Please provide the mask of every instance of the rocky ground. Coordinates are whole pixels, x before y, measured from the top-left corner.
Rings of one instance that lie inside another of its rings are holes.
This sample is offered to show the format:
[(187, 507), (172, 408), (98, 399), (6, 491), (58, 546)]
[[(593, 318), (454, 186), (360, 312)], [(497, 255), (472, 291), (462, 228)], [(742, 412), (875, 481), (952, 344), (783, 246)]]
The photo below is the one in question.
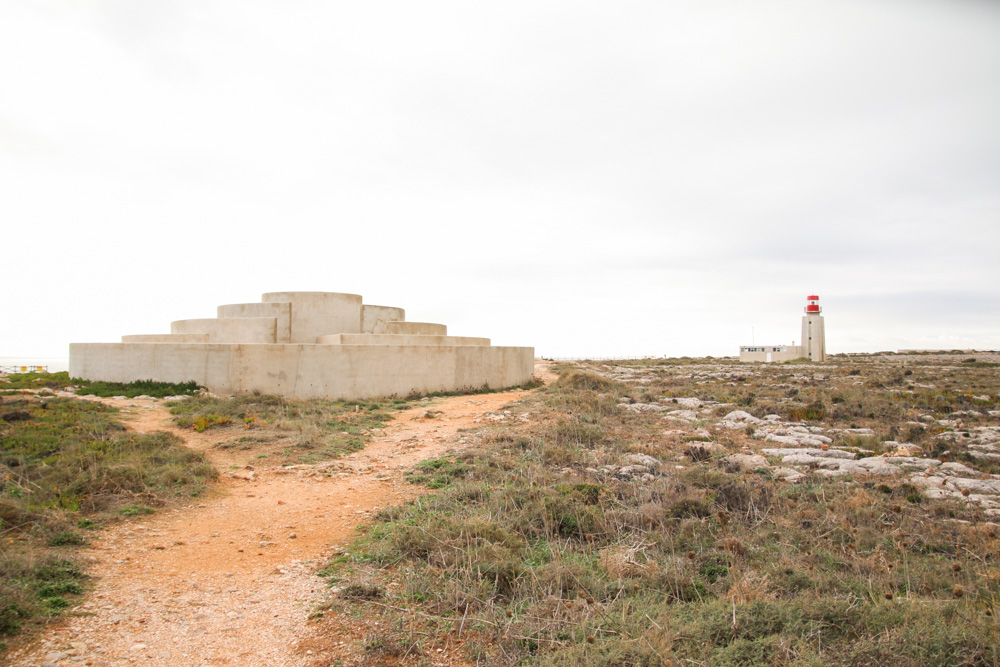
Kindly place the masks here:
[[(989, 365), (985, 374), (993, 376), (993, 393), (965, 393), (968, 408), (941, 412), (915, 410), (896, 423), (844, 426), (823, 420), (792, 420), (766, 410), (758, 417), (732, 403), (706, 399), (698, 389), (710, 385), (746, 386), (747, 379), (793, 389), (803, 386), (825, 387), (833, 394), (845, 388), (865, 390), (866, 385), (887, 393), (938, 390), (954, 382), (954, 378), (982, 366), (961, 363), (969, 355), (887, 355), (865, 356), (863, 365), (847, 368), (851, 358), (839, 359), (837, 364), (765, 365), (701, 364), (697, 366), (656, 366), (604, 365), (595, 368), (608, 377), (640, 387), (666, 380), (685, 389), (648, 403), (625, 398), (620, 409), (660, 414), (668, 436), (693, 439), (687, 458), (706, 460), (715, 456), (721, 465), (734, 471), (758, 472), (793, 483), (816, 477), (867, 476), (908, 480), (926, 497), (978, 505), (989, 518), (1000, 519), (1000, 475), (993, 472), (1000, 463), (1000, 416), (996, 392), (1000, 371)], [(908, 366), (925, 376), (937, 378), (937, 384), (915, 382), (900, 388), (885, 387), (884, 377)], [(893, 433), (931, 434), (929, 442), (914, 443), (883, 437)], [(1000, 353), (977, 353), (973, 358), (976, 364), (1000, 363)], [(748, 438), (736, 439), (733, 434), (745, 434)], [(951, 460), (960, 454), (966, 462)], [(721, 437), (729, 446), (716, 442)]]
[[(83, 603), (33, 643), (12, 647), (5, 664), (15, 667), (51, 667), (73, 665), (279, 665), (330, 664), (332, 655), (350, 656), (358, 639), (327, 626), (319, 637), (309, 619), (326, 592), (326, 583), (316, 572), (374, 512), (426, 492), (406, 482), (403, 474), (423, 459), (438, 457), (463, 446), (458, 431), (480, 424), (526, 391), (430, 399), (397, 415), (363, 450), (335, 461), (293, 466), (252, 465), (253, 453), (219, 446), (241, 434), (197, 433), (176, 427), (161, 399), (99, 399), (121, 409), (128, 428), (143, 431), (164, 430), (180, 434), (189, 446), (204, 451), (223, 476), (211, 497), (112, 527), (83, 550), (96, 584)], [(429, 664), (454, 664), (446, 655)]]

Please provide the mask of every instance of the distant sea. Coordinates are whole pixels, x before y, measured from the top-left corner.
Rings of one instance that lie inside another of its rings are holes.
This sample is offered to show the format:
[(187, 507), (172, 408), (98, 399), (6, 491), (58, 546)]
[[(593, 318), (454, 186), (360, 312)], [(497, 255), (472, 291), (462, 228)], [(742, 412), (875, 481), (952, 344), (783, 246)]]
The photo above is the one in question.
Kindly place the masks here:
[(52, 357), (16, 357), (0, 356), (0, 367), (4, 367), (4, 371), (10, 366), (22, 367), (23, 366), (42, 366), (47, 367), (48, 372), (55, 372), (68, 371), (68, 358)]

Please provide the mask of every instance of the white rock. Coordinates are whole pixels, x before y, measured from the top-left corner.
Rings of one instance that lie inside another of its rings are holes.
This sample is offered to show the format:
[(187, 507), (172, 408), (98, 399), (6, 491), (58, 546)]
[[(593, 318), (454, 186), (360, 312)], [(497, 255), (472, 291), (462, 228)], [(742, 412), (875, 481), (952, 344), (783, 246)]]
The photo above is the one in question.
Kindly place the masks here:
[(719, 424), (721, 426), (734, 429), (743, 428), (749, 424), (761, 424), (763, 421), (744, 411), (740, 410), (736, 410), (729, 413), (723, 417)]
[(865, 458), (855, 461), (844, 462), (842, 469), (852, 470), (852, 474), (865, 473), (883, 475), (898, 475), (903, 474), (903, 470), (899, 466), (889, 463), (890, 460), (894, 461), (899, 459), (886, 459), (880, 456)]
[(956, 477), (950, 482), (960, 489), (966, 489), (977, 494), (992, 495), (1000, 494), (1000, 480), (992, 480), (972, 479)]
[(698, 413), (692, 410), (675, 410), (664, 415), (663, 419), (681, 421), (690, 423), (701, 419)]
[(807, 455), (816, 457), (825, 458), (856, 459), (855, 453), (832, 448), (825, 450), (817, 448), (803, 448), (799, 449), (793, 448), (767, 448), (761, 451), (768, 456)]
[(637, 413), (644, 412), (663, 412), (669, 410), (670, 408), (655, 404), (641, 403), (623, 403), (618, 406)]
[(768, 433), (763, 437), (769, 441), (792, 445), (811, 445), (816, 446), (831, 443), (832, 439), (828, 437), (816, 434), (787, 432), (786, 434), (772, 433)]
[(653, 457), (645, 454), (637, 453), (625, 455), (625, 460), (630, 463), (650, 467), (655, 467), (660, 465), (660, 461)]
[(792, 468), (779, 467), (772, 469), (772, 473), (775, 478), (792, 483), (797, 482), (806, 477), (807, 476), (803, 473)]
[(737, 467), (740, 471), (747, 472), (751, 472), (759, 468), (770, 469), (770, 465), (765, 457), (760, 455), (746, 454), (734, 454), (721, 459), (724, 465)]
[(679, 398), (672, 399), (675, 403), (683, 407), (688, 408), (701, 408), (704, 404), (700, 399), (692, 397), (681, 397)]
[(702, 449), (711, 454), (718, 453), (724, 453), (728, 450), (723, 446), (717, 443), (709, 441), (693, 441), (688, 443), (688, 449)]
[(947, 475), (955, 477), (972, 477), (977, 476), (978, 472), (967, 466), (961, 463), (955, 462), (948, 462), (940, 464), (940, 470)]

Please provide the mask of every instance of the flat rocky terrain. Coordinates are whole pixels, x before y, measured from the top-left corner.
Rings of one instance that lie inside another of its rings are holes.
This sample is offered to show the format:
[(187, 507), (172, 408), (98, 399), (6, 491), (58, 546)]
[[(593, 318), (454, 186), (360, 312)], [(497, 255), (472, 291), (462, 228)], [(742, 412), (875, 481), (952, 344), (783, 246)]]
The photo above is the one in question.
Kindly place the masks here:
[[(281, 405), (279, 417), (222, 424), (228, 404), (219, 401), (186, 420), (154, 399), (99, 399), (120, 410), (128, 433), (168, 433), (213, 465), (221, 480), (203, 498), (109, 527), (80, 550), (94, 581), (71, 610), (34, 641), (15, 645), (6, 658), (17, 667), (138, 664), (227, 665), (574, 665), (998, 665), (1000, 653), (1000, 353), (833, 355), (826, 363), (741, 364), (731, 359), (657, 359), (540, 364), (547, 385), (533, 390), (434, 399), (413, 404), (378, 428), (362, 405), (326, 416), (322, 404)], [(339, 451), (356, 427), (374, 434), (355, 451)], [(327, 446), (313, 448), (316, 425), (333, 427)]]

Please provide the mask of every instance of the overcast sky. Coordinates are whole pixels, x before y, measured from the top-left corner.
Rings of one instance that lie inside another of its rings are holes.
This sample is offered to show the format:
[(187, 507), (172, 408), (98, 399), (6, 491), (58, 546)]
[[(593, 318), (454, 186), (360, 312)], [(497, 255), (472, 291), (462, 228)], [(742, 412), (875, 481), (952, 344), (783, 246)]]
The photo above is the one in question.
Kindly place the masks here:
[(267, 291), (333, 291), (363, 294), (367, 303), (404, 307), (410, 320), (447, 323), (452, 334), (491, 337), (496, 344), (534, 346), (540, 355), (734, 355), (741, 344), (797, 341), (806, 295), (821, 295), (830, 352), (923, 348), (1000, 348), (1000, 4), (991, 0), (758, 0), (351, 2), (4, 0), (0, 5), (0, 217), (4, 285), (0, 356), (65, 356), (69, 342), (114, 342), (123, 334), (168, 333), (171, 320), (214, 316), (218, 304), (256, 301)]

